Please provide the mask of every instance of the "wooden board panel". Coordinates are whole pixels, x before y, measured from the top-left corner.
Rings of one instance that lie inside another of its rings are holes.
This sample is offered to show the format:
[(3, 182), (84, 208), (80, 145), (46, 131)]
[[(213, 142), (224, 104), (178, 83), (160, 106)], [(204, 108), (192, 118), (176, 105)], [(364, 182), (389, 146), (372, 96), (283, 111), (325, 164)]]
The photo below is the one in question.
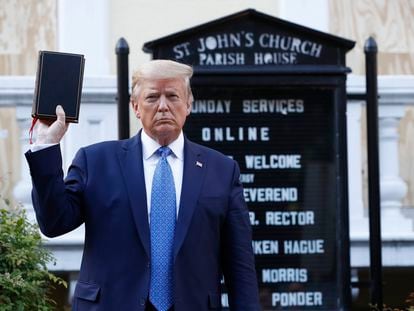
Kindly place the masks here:
[(400, 162), (400, 175), (403, 180), (407, 183), (408, 188), (408, 192), (403, 202), (403, 206), (414, 207), (414, 161), (413, 163), (414, 155), (414, 106), (409, 106), (411, 107), (407, 107), (406, 113), (403, 119), (401, 120), (399, 128), (400, 140), (399, 148)]
[(377, 41), (379, 52), (378, 58), (379, 62), (379, 68), (378, 73), (383, 75), (387, 74), (414, 74), (414, 25), (413, 21), (414, 11), (414, 0), (396, 0), (392, 1), (376, 0), (350, 0), (346, 1), (338, 0), (328, 0), (330, 16), (330, 32), (356, 41), (357, 43), (353, 51), (348, 55), (348, 65), (352, 67), (354, 73), (359, 74), (364, 74), (364, 57), (363, 48), (365, 40), (372, 35)]
[(0, 108), (0, 195), (7, 198), (11, 198), (13, 189), (17, 182), (20, 176), (20, 161), (21, 157), (19, 135), (20, 137), (16, 119), (16, 109), (13, 107), (8, 107), (6, 108)]
[(37, 59), (38, 50), (53, 50), (56, 46), (56, 28), (57, 21), (56, 4), (56, 0), (33, 1), (29, 0), (0, 0), (0, 75), (34, 75), (36, 71)]

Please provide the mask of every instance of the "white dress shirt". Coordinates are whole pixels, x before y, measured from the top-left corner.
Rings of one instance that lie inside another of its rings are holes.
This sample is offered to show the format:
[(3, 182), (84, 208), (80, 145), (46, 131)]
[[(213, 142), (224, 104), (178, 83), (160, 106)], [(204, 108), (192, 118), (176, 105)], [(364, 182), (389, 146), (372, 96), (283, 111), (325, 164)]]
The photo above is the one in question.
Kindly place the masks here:
[[(156, 166), (160, 158), (155, 152), (162, 146), (146, 134), (144, 130), (141, 130), (141, 135), (143, 162), (147, 202), (147, 207), (149, 219), (150, 219), (151, 205), (151, 197), (153, 176), (155, 171)], [(167, 146), (173, 151), (171, 155), (166, 158), (171, 168), (175, 185), (176, 199), (176, 214), (178, 218), (183, 176), (184, 152), (184, 137), (182, 131), (177, 139)]]

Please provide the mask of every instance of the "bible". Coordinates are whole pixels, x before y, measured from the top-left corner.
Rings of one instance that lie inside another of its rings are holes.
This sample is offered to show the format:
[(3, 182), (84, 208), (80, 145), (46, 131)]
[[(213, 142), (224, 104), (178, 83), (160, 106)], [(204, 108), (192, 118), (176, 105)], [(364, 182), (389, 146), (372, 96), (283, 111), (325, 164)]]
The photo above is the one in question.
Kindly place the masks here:
[(65, 111), (66, 117), (66, 122), (78, 123), (79, 117), (79, 111), (81, 98), (83, 78), (84, 66), (85, 60), (83, 55), (48, 51), (40, 51), (39, 54), (34, 97), (32, 109), (32, 117), (36, 119), (56, 120), (55, 110), (57, 105), (61, 105)]

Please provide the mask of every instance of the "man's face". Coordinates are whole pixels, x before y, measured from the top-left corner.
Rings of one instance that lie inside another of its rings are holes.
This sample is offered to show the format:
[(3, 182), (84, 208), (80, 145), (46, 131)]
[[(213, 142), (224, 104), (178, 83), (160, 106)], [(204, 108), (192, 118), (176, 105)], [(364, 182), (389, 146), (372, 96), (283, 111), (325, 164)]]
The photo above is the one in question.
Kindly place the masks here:
[(138, 96), (132, 100), (133, 109), (136, 115), (141, 121), (144, 129), (147, 134), (162, 145), (167, 145), (176, 139), (180, 133), (185, 121), (191, 110), (191, 105), (187, 88), (183, 79), (162, 79), (160, 80), (145, 80), (139, 87)]

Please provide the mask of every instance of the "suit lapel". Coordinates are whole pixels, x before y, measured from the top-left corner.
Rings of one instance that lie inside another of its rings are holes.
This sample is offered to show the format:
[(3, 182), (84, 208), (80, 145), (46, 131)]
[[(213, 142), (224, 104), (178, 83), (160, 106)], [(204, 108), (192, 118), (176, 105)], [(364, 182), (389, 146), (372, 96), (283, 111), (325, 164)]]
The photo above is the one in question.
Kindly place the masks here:
[(150, 239), (148, 218), (147, 205), (145, 182), (142, 154), (142, 146), (140, 137), (140, 133), (134, 137), (128, 140), (126, 140), (121, 151), (119, 152), (118, 157), (129, 196), (130, 205), (138, 233), (148, 257), (150, 257)]
[(188, 230), (189, 225), (190, 225), (193, 213), (197, 205), (197, 202), (205, 173), (207, 164), (203, 158), (199, 148), (195, 145), (186, 139), (185, 138), (184, 151), (184, 162), (183, 179), (180, 203), (179, 213), (176, 227), (174, 247), (174, 260), (178, 252), (181, 247)]
[[(140, 238), (148, 257), (150, 257), (150, 235), (148, 219), (146, 191), (142, 154), (142, 147), (140, 134), (124, 142), (123, 147), (118, 156), (122, 173), (127, 189), (131, 208), (137, 230)], [(184, 153), (184, 161), (183, 180), (179, 212), (176, 228), (174, 246), (174, 259), (181, 247), (188, 230), (197, 202), (205, 174), (207, 164), (201, 153), (197, 147), (185, 138)]]

